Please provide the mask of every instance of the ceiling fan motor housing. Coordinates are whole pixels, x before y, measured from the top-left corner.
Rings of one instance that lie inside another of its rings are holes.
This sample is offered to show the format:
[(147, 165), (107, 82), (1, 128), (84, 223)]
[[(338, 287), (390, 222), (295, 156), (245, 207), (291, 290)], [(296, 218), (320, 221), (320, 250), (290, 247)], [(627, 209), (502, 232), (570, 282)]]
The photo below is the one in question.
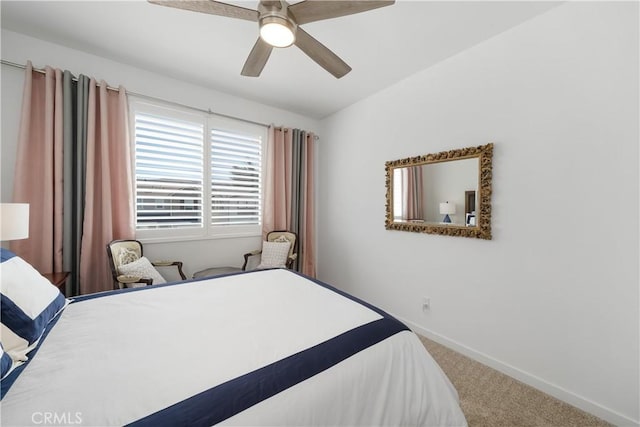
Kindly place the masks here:
[(290, 14), (288, 10), (288, 4), (283, 1), (281, 2), (273, 2), (269, 4), (266, 2), (260, 2), (258, 9), (259, 14), (259, 25), (261, 38), (266, 42), (275, 47), (287, 47), (292, 45), (295, 41), (297, 25), (294, 19)]

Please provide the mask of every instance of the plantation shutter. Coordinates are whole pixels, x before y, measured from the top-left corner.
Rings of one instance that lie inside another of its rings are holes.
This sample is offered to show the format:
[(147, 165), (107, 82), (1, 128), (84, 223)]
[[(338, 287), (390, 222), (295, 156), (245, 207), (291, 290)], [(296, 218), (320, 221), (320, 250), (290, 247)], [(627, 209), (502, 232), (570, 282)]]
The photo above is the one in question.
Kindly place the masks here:
[(262, 148), (261, 139), (256, 137), (228, 131), (214, 129), (210, 131), (211, 157), (211, 224), (215, 226), (228, 225), (259, 225), (261, 221), (261, 152)]
[(203, 205), (204, 123), (195, 121), (181, 120), (176, 118), (138, 112), (135, 116), (136, 215), (137, 229), (146, 229), (203, 227)]

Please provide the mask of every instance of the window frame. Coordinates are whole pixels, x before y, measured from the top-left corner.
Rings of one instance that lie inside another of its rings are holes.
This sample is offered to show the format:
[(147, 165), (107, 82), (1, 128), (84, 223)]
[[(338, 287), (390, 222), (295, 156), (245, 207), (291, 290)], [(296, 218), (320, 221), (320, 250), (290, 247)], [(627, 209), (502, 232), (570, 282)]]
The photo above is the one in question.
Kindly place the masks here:
[[(150, 101), (130, 96), (129, 103), (129, 111), (131, 150), (132, 180), (134, 199), (134, 226), (136, 238), (145, 242), (171, 242), (197, 240), (208, 240), (243, 237), (253, 237), (262, 235), (262, 214), (264, 206), (265, 157), (267, 130), (265, 126), (185, 107), (181, 107), (158, 101)], [(145, 113), (194, 122), (200, 122), (203, 126), (203, 155), (202, 226), (158, 229), (137, 229), (137, 191), (136, 168), (136, 136), (135, 119), (137, 113)], [(211, 129), (215, 129), (252, 136), (261, 141), (261, 150), (259, 192), (259, 218), (257, 224), (239, 225), (212, 225), (211, 156)]]

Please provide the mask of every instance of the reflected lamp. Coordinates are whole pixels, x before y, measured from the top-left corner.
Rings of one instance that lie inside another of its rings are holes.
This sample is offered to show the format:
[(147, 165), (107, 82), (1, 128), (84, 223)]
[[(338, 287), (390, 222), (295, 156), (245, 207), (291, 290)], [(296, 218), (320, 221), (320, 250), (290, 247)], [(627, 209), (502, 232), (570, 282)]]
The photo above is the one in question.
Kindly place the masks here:
[(451, 223), (451, 218), (448, 216), (451, 214), (455, 214), (456, 210), (455, 208), (455, 204), (454, 204), (447, 201), (445, 202), (440, 203), (439, 208), (440, 214), (445, 216), (444, 217), (442, 222), (445, 223)]

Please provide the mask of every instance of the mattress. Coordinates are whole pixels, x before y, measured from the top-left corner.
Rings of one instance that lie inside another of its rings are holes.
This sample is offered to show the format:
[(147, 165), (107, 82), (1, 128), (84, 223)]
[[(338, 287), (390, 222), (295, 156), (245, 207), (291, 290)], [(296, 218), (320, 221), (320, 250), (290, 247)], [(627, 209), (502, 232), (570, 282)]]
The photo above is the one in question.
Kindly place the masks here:
[(76, 299), (64, 309), (30, 356), (30, 361), (12, 373), (3, 390), (1, 422), (5, 426), (77, 424), (86, 426), (149, 425), (387, 425), (466, 426), (455, 389), (415, 335), (406, 326), (384, 312), (323, 283), (280, 268), (92, 295)]

